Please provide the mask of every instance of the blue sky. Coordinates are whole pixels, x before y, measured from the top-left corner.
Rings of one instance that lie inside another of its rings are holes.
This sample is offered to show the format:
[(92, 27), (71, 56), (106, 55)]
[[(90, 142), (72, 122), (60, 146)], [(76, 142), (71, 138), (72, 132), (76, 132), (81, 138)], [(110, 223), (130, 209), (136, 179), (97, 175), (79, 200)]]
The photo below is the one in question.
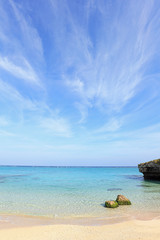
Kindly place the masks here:
[(1, 164), (44, 165), (134, 165), (138, 163), (160, 157), (160, 0), (139, 0), (135, 4), (135, 0), (46, 0), (33, 1), (29, 0), (0, 0), (0, 148)]

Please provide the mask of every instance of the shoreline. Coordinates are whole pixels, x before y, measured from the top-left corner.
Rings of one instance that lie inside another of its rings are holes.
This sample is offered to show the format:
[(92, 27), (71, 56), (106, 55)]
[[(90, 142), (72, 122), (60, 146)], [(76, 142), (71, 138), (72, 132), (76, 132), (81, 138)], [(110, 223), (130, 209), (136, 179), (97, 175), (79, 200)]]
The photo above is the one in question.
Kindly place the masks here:
[(127, 221), (129, 221), (134, 220), (130, 217), (117, 217), (112, 218), (96, 217), (73, 217), (55, 218), (34, 216), (18, 215), (11, 215), (1, 214), (0, 217), (0, 229), (7, 228), (24, 227), (41, 226), (60, 225), (68, 225), (87, 226), (97, 226), (110, 225)]
[(0, 239), (7, 240), (42, 240), (46, 239), (51, 240), (92, 240), (111, 240), (109, 239), (116, 240), (155, 240), (159, 240), (160, 232), (160, 219), (154, 220), (143, 221), (137, 220), (126, 221), (109, 225), (91, 226), (87, 226), (66, 224), (46, 225), (37, 226), (19, 227), (9, 228), (0, 229)]
[(127, 216), (105, 217), (95, 217), (87, 216), (89, 217), (84, 216), (72, 217), (55, 217), (57, 218), (43, 216), (39, 216), (8, 214), (0, 214), (0, 230), (5, 229), (13, 228), (34, 227), (42, 226), (63, 225), (67, 225), (88, 226), (97, 226), (112, 225), (120, 223), (135, 221), (142, 221), (146, 222), (151, 221), (160, 220), (160, 215), (159, 213), (155, 214), (148, 213), (148, 215), (147, 215), (140, 213), (141, 214), (132, 216), (131, 215)]

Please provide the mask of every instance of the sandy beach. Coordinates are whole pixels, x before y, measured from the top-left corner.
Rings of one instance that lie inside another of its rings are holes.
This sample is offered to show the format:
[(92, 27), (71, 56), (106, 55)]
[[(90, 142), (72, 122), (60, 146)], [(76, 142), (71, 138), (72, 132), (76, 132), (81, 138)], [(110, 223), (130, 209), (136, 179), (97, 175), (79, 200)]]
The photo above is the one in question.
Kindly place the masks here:
[(160, 240), (160, 220), (154, 220), (144, 221), (134, 220), (110, 225), (94, 226), (67, 225), (62, 225), (64, 224), (59, 225), (37, 226), (22, 227), (10, 228), (0, 229), (0, 239), (7, 240)]
[(0, 240), (160, 240), (160, 0), (17, 0), (0, 0)]

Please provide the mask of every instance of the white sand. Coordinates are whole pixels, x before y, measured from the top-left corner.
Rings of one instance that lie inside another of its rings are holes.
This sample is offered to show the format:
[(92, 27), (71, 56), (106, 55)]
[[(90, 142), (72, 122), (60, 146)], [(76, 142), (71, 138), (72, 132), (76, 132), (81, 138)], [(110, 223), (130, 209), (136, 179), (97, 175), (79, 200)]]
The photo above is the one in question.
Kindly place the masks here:
[(0, 229), (0, 240), (160, 240), (160, 220), (156, 220), (144, 221), (135, 220), (133, 221), (129, 221), (110, 225), (100, 226), (91, 226), (69, 225), (56, 225), (40, 226), (24, 227), (5, 229)]

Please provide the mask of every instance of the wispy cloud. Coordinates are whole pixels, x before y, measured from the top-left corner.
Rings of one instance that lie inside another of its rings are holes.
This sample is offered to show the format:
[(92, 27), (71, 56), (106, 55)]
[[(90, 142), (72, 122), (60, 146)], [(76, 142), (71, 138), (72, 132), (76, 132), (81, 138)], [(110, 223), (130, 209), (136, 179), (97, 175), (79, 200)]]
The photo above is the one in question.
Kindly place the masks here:
[[(104, 4), (103, 1), (95, 1), (93, 5), (90, 0), (90, 4), (84, 7), (84, 11), (82, 17), (84, 21), (80, 21), (71, 11), (68, 5), (64, 4), (63, 13), (65, 22), (61, 21), (61, 27), (64, 32), (55, 27), (55, 34), (57, 37), (57, 46), (61, 47), (63, 54), (64, 61), (62, 61), (63, 67), (63, 77), (66, 82), (67, 87), (74, 91), (77, 96), (77, 102), (84, 106), (83, 109), (93, 107), (103, 109), (106, 111), (121, 111), (141, 90), (141, 85), (146, 84), (150, 85), (152, 83), (144, 81), (148, 74), (148, 64), (152, 64), (152, 62), (160, 53), (157, 49), (160, 42), (160, 37), (157, 33), (159, 28), (158, 19), (160, 15), (159, 11), (153, 11), (154, 3), (150, 1), (140, 2), (133, 8), (132, 2), (128, 1), (125, 6), (121, 3), (117, 3)], [(56, 8), (56, 20), (59, 17), (58, 12), (62, 11), (61, 7), (55, 0)], [(111, 19), (109, 8), (114, 10), (114, 14)], [(66, 25), (69, 25), (69, 33), (65, 32)], [(65, 49), (63, 48), (62, 39), (65, 39)], [(95, 24), (91, 22), (95, 16)], [(121, 15), (118, 9), (121, 7)]]
[(36, 103), (28, 98), (23, 97), (17, 89), (9, 84), (1, 80), (0, 81), (0, 86), (1, 100), (2, 98), (6, 101), (8, 101), (8, 100), (14, 105), (18, 103), (19, 104), (15, 107), (17, 108), (24, 109), (28, 109), (32, 110), (36, 108)]
[(16, 136), (14, 133), (3, 130), (0, 129), (0, 136), (1, 136), (5, 137), (3, 136), (8, 137), (12, 137)]
[[(9, 0), (9, 2), (12, 8), (13, 12), (15, 16), (21, 32), (20, 37), (21, 35), (22, 40), (25, 44), (25, 48), (26, 47), (32, 51), (34, 51), (31, 53), (36, 55), (40, 58), (41, 57), (43, 57), (43, 50), (42, 43), (41, 39), (37, 30), (32, 24), (31, 20), (29, 16), (25, 17), (25, 16), (23, 13), (24, 10), (21, 4), (16, 4), (15, 1), (11, 0)], [(24, 50), (25, 52), (25, 49)]]
[(44, 86), (41, 80), (42, 74), (41, 69), (41, 65), (44, 64), (43, 49), (42, 43), (41, 39), (37, 30), (34, 26), (29, 15), (30, 14), (25, 14), (25, 10), (21, 4), (11, 0), (10, 0), (4, 4), (2, 0), (0, 10), (1, 14), (0, 33), (0, 42), (3, 47), (1, 51), (0, 58), (0, 66), (1, 68), (19, 79), (24, 80), (26, 83), (41, 87)]
[(71, 137), (72, 133), (70, 125), (66, 120), (66, 119), (58, 117), (54, 118), (44, 118), (40, 120), (40, 127), (44, 128), (49, 134), (59, 136), (67, 137)]
[[(30, 117), (30, 122), (32, 118), (32, 125), (34, 121), (34, 125), (35, 124), (41, 128), (46, 130), (49, 134), (54, 135), (62, 136), (66, 137), (70, 137), (72, 134), (71, 128), (69, 122), (64, 117), (60, 117), (59, 115), (59, 111), (51, 109), (43, 102), (34, 100), (29, 99), (31, 98), (26, 98), (20, 94), (20, 93), (17, 89), (10, 85), (0, 80), (0, 87), (1, 97), (6, 100), (4, 102), (9, 101), (18, 111), (18, 113), (22, 111), (28, 110), (28, 111), (32, 112), (32, 117)], [(7, 124), (7, 123), (4, 118), (0, 118), (0, 125), (3, 124)], [(23, 121), (25, 122), (25, 118)], [(48, 117), (45, 116), (50, 116)]]
[(104, 133), (102, 134), (109, 132), (114, 132), (118, 130), (119, 130), (122, 125), (123, 122), (122, 119), (119, 119), (113, 118), (111, 119), (105, 124), (98, 129), (97, 129), (93, 132), (98, 133)]
[[(14, 63), (11, 61), (6, 57), (1, 57), (0, 55), (0, 67), (17, 77), (28, 82), (33, 84), (40, 85), (40, 83), (39, 79), (37, 75), (27, 60), (23, 58), (18, 59), (14, 58)], [(18, 60), (17, 62), (19, 63), (15, 64), (16, 60)]]
[[(57, 109), (51, 109), (45, 102), (40, 100), (30, 99), (29, 97), (25, 97), (14, 87), (9, 84), (4, 82), (5, 81), (0, 80), (0, 91), (1, 95), (0, 100), (3, 100), (6, 104), (9, 100), (10, 105), (10, 109), (14, 109), (17, 113), (15, 116), (16, 120), (16, 123), (12, 118), (12, 124), (17, 125), (17, 121), (20, 122), (21, 127), (27, 123), (28, 122), (33, 123), (30, 125), (35, 125), (35, 130), (42, 133), (44, 129), (46, 133), (47, 134), (51, 136), (70, 137), (72, 136), (72, 130), (69, 121), (64, 117), (60, 117), (60, 111)], [(7, 125), (7, 121), (4, 117), (0, 117), (0, 126), (4, 127), (5, 126)], [(29, 113), (29, 118), (25, 119), (25, 116), (28, 115), (27, 112), (32, 114), (30, 115)], [(6, 132), (1, 131), (1, 135)], [(6, 108), (6, 112), (7, 114), (7, 110)]]
[(139, 145), (145, 152), (146, 146), (149, 153), (149, 142), (152, 141), (151, 147), (157, 152), (160, 135), (159, 123), (160, 115), (159, 111), (160, 99), (159, 91), (160, 87), (160, 70), (159, 66), (160, 58), (160, 21), (160, 9), (157, 1), (150, 0), (146, 1), (138, 1), (136, 5), (132, 0), (121, 1), (117, 0), (113, 1), (96, 0), (80, 1), (62, 1), (57, 0), (35, 1), (27, 0), (23, 1), (13, 0), (4, 1), (0, 0), (0, 101), (0, 134), (2, 143), (5, 135), (7, 149), (7, 140), (12, 142), (12, 132), (17, 135), (11, 149), (18, 149), (20, 143), (25, 148), (40, 152), (41, 145), (46, 152), (50, 149), (53, 155), (54, 150), (62, 156), (63, 149), (69, 152), (68, 158), (72, 155), (84, 158), (104, 156), (115, 156), (126, 151), (131, 155), (138, 151)]

